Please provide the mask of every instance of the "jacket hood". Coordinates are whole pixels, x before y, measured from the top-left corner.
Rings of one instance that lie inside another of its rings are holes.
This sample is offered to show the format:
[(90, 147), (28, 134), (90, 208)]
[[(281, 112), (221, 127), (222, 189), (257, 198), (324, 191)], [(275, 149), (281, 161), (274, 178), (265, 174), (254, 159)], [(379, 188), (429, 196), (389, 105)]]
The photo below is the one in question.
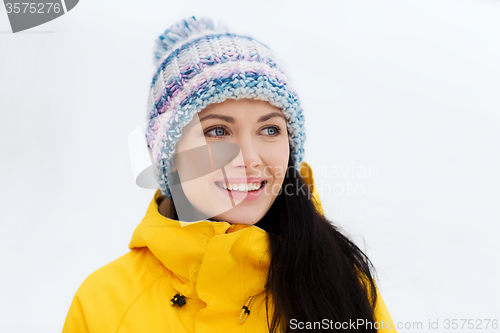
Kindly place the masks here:
[[(205, 220), (193, 222), (184, 222), (168, 218), (160, 214), (158, 210), (158, 200), (162, 194), (158, 188), (145, 216), (134, 232), (129, 247), (130, 249), (146, 247), (162, 264), (175, 290), (186, 298), (187, 306), (191, 300), (197, 302), (202, 301), (215, 308), (223, 308), (232, 303), (239, 309), (251, 298), (262, 293), (265, 287), (270, 261), (267, 231), (253, 225), (235, 224)], [(311, 168), (306, 162), (302, 162), (300, 173), (310, 188), (315, 204), (319, 211), (324, 213), (315, 187)], [(172, 297), (175, 295), (167, 295), (164, 297)], [(199, 315), (204, 315), (202, 310)]]

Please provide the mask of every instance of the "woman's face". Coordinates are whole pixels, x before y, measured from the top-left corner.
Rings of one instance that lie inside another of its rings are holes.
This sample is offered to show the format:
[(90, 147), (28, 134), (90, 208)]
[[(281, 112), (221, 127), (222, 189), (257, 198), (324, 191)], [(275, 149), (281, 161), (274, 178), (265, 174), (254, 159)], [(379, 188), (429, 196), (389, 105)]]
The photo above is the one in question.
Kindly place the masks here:
[(290, 154), (286, 120), (280, 109), (264, 101), (249, 99), (229, 99), (221, 103), (210, 104), (193, 118), (193, 121), (184, 128), (176, 149), (177, 153), (201, 146), (216, 147), (210, 143), (227, 142), (238, 145), (240, 149), (239, 155), (228, 163), (225, 167), (195, 179), (183, 181), (183, 171), (190, 167), (189, 161), (174, 158), (173, 171), (178, 170), (184, 193), (191, 204), (204, 214), (213, 220), (239, 224), (255, 224), (266, 214), (276, 198), (282, 186)]

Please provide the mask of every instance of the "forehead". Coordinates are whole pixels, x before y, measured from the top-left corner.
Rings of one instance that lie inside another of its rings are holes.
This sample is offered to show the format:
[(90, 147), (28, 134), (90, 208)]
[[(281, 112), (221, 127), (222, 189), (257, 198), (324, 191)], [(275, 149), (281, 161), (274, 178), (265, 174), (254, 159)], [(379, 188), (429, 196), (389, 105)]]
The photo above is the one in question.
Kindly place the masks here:
[(200, 119), (204, 115), (215, 113), (230, 113), (235, 116), (238, 116), (238, 114), (262, 114), (277, 111), (281, 113), (281, 110), (277, 107), (265, 101), (245, 98), (236, 100), (234, 99), (228, 99), (220, 103), (210, 104), (199, 112)]

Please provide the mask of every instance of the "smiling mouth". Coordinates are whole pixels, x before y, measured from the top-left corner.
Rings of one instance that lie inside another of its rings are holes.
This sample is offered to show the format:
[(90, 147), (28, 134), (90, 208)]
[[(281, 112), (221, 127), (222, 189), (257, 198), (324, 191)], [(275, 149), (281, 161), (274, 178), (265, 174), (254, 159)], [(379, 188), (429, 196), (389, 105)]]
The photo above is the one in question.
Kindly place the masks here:
[(219, 187), (228, 191), (243, 192), (251, 192), (260, 190), (267, 182), (266, 180), (265, 180), (261, 182), (247, 183), (228, 183), (228, 184), (216, 181), (215, 184)]

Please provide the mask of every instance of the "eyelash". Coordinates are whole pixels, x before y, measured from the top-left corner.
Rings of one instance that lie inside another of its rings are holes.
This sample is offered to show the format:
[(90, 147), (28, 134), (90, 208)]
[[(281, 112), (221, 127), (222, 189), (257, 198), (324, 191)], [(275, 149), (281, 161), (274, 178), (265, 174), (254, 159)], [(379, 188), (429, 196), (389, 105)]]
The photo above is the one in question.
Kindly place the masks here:
[[(271, 135), (268, 136), (273, 137), (280, 135), (279, 134), (281, 133), (281, 129), (279, 127), (275, 126), (268, 126), (268, 127), (261, 129), (263, 130), (271, 128), (275, 129), (276, 133), (277, 134)], [(204, 134), (206, 135), (210, 132), (217, 129), (222, 129), (226, 131), (228, 130), (223, 126), (218, 126), (208, 129)], [(207, 135), (210, 137), (221, 137), (224, 135)]]

